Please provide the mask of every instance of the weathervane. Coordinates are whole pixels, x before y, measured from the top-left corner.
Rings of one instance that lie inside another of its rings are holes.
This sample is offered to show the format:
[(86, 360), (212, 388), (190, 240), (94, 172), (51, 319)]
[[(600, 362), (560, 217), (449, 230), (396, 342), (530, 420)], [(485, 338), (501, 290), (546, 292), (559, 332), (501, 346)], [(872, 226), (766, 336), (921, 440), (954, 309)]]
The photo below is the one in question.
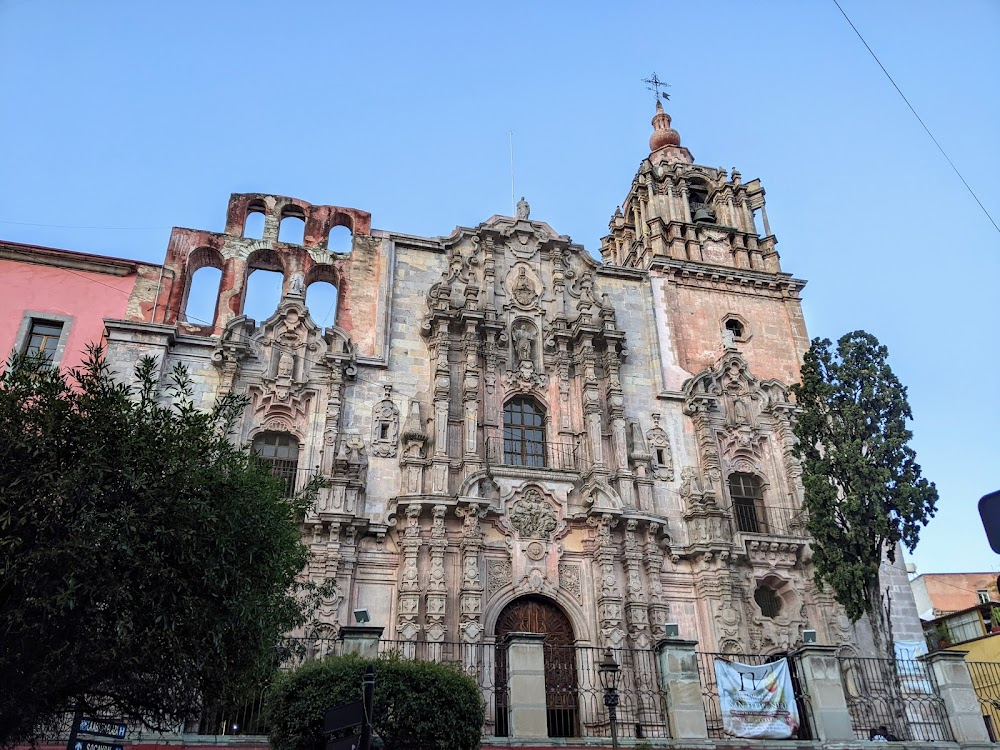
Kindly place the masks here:
[(655, 91), (655, 98), (658, 101), (662, 95), (662, 99), (669, 100), (670, 96), (666, 91), (661, 92), (659, 88), (663, 87), (665, 88), (671, 85), (659, 79), (654, 71), (650, 78), (642, 79), (642, 82), (647, 84), (646, 89)]

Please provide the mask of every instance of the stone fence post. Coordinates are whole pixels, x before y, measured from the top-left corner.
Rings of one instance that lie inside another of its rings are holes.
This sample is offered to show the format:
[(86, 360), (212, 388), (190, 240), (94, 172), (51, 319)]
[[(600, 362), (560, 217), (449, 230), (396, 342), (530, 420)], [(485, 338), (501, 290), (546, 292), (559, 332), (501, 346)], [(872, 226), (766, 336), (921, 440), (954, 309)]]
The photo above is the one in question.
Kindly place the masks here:
[(955, 741), (965, 747), (972, 747), (980, 744), (984, 747), (992, 747), (968, 667), (965, 662), (965, 652), (957, 651), (939, 650), (922, 657), (931, 670), (940, 697), (944, 703), (944, 707)]
[(839, 661), (836, 656), (837, 647), (811, 644), (802, 646), (791, 655), (795, 662), (801, 690), (806, 697), (806, 709), (810, 715), (812, 729), (816, 739), (824, 741), (854, 741), (855, 737), (843, 685)]
[(545, 634), (512, 632), (507, 634), (504, 644), (507, 650), (507, 689), (511, 735), (515, 738), (548, 738), (543, 641)]
[(658, 642), (655, 647), (658, 656), (660, 689), (665, 701), (667, 718), (671, 739), (704, 739), (708, 737), (704, 701), (695, 648), (698, 641), (674, 639), (665, 639)]
[(341, 654), (356, 654), (367, 659), (377, 659), (379, 650), (379, 642), (385, 627), (379, 626), (342, 626), (339, 631), (338, 637), (341, 642)]

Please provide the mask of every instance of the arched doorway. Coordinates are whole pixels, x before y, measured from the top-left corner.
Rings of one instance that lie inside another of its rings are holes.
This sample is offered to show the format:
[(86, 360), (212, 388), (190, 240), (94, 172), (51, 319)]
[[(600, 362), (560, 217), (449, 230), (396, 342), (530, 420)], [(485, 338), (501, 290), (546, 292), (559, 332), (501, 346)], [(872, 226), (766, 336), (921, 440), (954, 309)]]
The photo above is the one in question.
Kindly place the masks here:
[[(517, 632), (538, 633), (546, 635), (543, 645), (547, 724), (549, 737), (580, 737), (578, 687), (574, 631), (570, 620), (561, 608), (552, 601), (540, 596), (527, 596), (516, 599), (504, 608), (498, 618), (496, 628), (497, 643), (502, 644), (507, 634)], [(505, 692), (498, 695), (497, 716), (499, 736), (507, 735), (508, 696)], [(502, 647), (497, 650), (497, 685), (507, 685), (506, 650)]]

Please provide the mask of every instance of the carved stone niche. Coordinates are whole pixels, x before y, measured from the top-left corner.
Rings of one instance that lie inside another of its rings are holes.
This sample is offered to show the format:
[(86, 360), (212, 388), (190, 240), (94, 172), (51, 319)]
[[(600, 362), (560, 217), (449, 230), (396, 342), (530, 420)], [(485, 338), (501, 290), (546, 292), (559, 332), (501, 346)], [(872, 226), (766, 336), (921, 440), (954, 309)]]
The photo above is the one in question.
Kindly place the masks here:
[(660, 414), (653, 412), (652, 417), (654, 425), (646, 434), (646, 438), (651, 456), (652, 472), (655, 479), (667, 481), (674, 480), (674, 470), (670, 442), (667, 434), (660, 425)]
[(373, 407), (371, 437), (369, 451), (372, 456), (383, 457), (396, 457), (399, 431), (399, 410), (391, 399), (392, 385), (384, 385), (384, 398)]

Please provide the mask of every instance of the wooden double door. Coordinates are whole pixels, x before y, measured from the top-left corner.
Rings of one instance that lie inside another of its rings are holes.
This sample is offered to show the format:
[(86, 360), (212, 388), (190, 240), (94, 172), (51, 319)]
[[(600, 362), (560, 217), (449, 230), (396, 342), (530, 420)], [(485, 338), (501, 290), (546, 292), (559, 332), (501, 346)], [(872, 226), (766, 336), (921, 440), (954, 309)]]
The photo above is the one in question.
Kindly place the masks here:
[(509, 732), (507, 721), (510, 696), (506, 693), (507, 671), (506, 649), (501, 646), (507, 634), (519, 632), (545, 634), (543, 645), (547, 724), (549, 737), (580, 737), (579, 698), (575, 642), (572, 625), (563, 610), (553, 602), (543, 597), (528, 596), (517, 599), (506, 606), (498, 618), (496, 629), (497, 643), (501, 645), (497, 650), (497, 685), (504, 688), (497, 693), (497, 736), (507, 736)]

